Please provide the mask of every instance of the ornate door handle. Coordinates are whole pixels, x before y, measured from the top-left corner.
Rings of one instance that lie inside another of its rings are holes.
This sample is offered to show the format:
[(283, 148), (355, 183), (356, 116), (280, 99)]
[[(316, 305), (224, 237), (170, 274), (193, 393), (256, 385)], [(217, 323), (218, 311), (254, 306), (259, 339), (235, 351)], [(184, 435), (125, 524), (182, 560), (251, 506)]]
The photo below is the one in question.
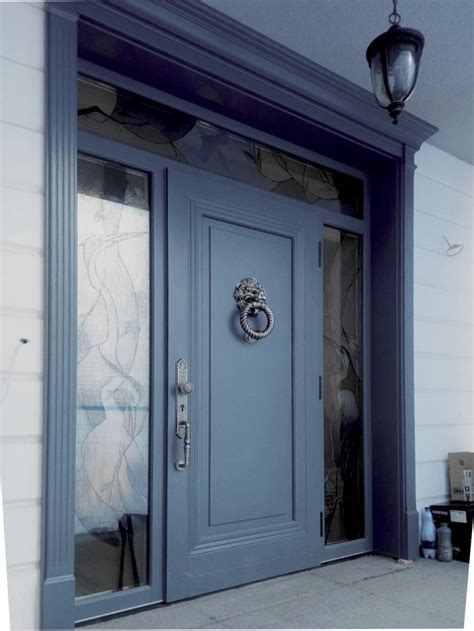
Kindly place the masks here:
[(176, 364), (176, 434), (178, 438), (184, 440), (184, 459), (177, 460), (174, 467), (179, 471), (183, 470), (189, 466), (191, 442), (191, 430), (188, 415), (188, 397), (193, 391), (193, 384), (188, 381), (188, 364), (185, 359), (180, 359)]
[[(266, 292), (260, 283), (254, 278), (249, 277), (241, 280), (235, 287), (233, 295), (238, 307), (240, 311), (240, 323), (245, 335), (245, 339), (250, 342), (260, 340), (266, 337), (272, 332), (275, 322), (274, 314), (271, 309), (266, 303)], [(248, 321), (249, 316), (255, 316), (261, 311), (265, 312), (267, 323), (264, 329), (260, 331), (251, 328)]]
[(191, 440), (191, 430), (189, 422), (185, 424), (184, 439), (184, 459), (177, 460), (175, 464), (175, 468), (179, 471), (186, 469), (189, 465), (190, 458)]

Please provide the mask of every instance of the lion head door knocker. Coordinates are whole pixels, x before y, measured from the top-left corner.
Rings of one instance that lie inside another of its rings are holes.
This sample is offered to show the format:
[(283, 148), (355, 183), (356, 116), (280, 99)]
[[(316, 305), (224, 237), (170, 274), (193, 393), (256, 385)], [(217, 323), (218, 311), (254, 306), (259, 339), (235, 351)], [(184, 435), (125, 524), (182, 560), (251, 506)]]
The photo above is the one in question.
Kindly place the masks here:
[[(260, 283), (254, 278), (244, 278), (236, 286), (233, 293), (234, 298), (240, 311), (240, 323), (245, 335), (245, 339), (250, 342), (260, 340), (268, 336), (273, 329), (275, 321), (274, 315), (271, 309), (266, 303), (266, 292)], [(268, 322), (262, 331), (252, 329), (248, 322), (248, 317), (255, 317), (260, 311), (264, 312)]]

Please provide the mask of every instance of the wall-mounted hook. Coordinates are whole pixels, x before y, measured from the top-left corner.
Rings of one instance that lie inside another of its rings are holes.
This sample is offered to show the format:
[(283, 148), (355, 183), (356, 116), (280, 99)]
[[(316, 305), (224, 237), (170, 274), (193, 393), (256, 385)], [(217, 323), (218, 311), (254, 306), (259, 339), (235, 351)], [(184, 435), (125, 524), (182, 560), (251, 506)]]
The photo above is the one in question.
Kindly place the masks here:
[(465, 245), (461, 244), (451, 244), (445, 235), (443, 235), (443, 237), (446, 242), (447, 246), (446, 255), (451, 257), (456, 256), (461, 253)]
[(17, 344), (12, 353), (9, 360), (6, 372), (6, 376), (4, 380), (3, 389), (0, 394), (0, 404), (3, 404), (7, 396), (12, 375), (13, 375), (16, 360), (18, 352), (22, 345), (28, 344), (30, 340), (27, 338), (21, 337), (23, 338), (19, 338)]

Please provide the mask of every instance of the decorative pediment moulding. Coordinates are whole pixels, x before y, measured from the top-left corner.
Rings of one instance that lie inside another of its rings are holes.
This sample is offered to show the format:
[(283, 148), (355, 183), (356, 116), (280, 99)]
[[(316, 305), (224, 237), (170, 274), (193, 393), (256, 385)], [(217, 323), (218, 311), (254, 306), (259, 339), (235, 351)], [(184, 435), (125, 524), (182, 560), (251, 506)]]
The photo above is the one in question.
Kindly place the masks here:
[(435, 127), (406, 112), (399, 126), (393, 126), (370, 92), (264, 36), (197, 0), (93, 0), (89, 2), (49, 3), (50, 11), (66, 11), (79, 20), (78, 31), (79, 57), (180, 97), (274, 135), (285, 135), (287, 140), (304, 146), (330, 158), (341, 160), (342, 155), (347, 155), (347, 163), (371, 171), (380, 157), (370, 156), (371, 151), (398, 158), (403, 157), (403, 145), (416, 152), (423, 142), (437, 131)]

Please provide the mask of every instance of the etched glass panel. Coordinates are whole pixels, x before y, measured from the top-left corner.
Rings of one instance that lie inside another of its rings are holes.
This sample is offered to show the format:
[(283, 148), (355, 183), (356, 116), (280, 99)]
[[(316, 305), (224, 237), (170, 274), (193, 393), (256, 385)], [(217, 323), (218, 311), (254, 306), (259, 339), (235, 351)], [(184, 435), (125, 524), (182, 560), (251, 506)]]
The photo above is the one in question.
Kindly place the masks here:
[(364, 537), (363, 429), (362, 419), (362, 299), (361, 239), (356, 235), (325, 226), (324, 231), (324, 432), (325, 472), (325, 543), (332, 544)]
[(316, 204), (331, 211), (360, 218), (363, 213), (363, 184), (362, 180), (311, 162), (302, 160), (286, 152), (270, 147), (233, 133), (170, 107), (130, 92), (80, 77), (78, 88), (78, 121), (80, 129), (104, 136), (186, 164), (218, 174), (310, 204)]
[(78, 291), (77, 399), (75, 561), (76, 597), (130, 588), (147, 583), (148, 531), (148, 474), (150, 338), (149, 329), (150, 289), (149, 258), (149, 175), (81, 154), (78, 161), (78, 241), (77, 245)]

